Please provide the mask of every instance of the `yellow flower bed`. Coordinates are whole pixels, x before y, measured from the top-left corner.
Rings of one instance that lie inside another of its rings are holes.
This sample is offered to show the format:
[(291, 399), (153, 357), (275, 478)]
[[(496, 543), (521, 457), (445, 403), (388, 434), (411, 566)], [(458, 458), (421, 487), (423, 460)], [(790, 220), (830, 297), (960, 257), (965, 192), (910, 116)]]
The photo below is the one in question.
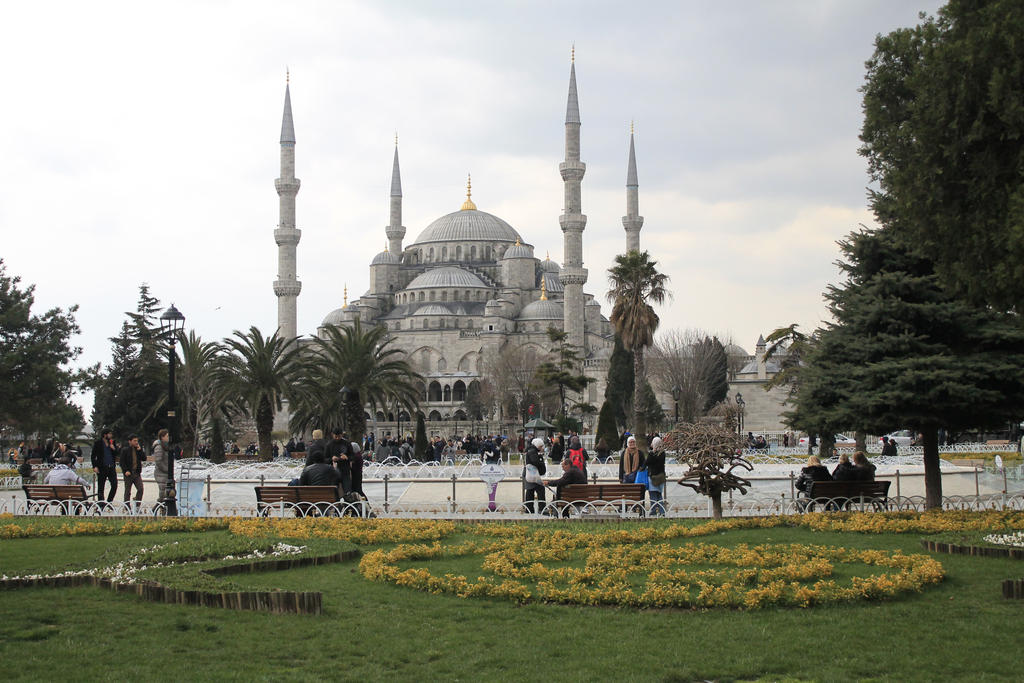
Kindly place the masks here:
[(363, 545), (387, 543), (405, 543), (413, 541), (438, 540), (454, 533), (457, 527), (454, 522), (442, 520), (379, 519), (367, 520), (349, 517), (307, 517), (291, 519), (236, 519), (231, 521), (229, 528), (232, 533), (253, 537), (270, 536), (284, 538), (320, 538), (344, 540)]
[[(80, 520), (69, 520), (60, 524), (45, 522), (32, 522), (28, 524), (0, 523), (0, 539), (32, 538), (86, 535), (123, 535), (189, 531), (203, 531), (227, 529), (229, 520), (221, 518), (181, 518), (171, 517), (161, 519), (129, 520), (120, 525), (115, 522)], [(12, 515), (0, 515), (0, 520), (11, 519)]]
[[(648, 529), (600, 534), (525, 532), (482, 543), (473, 541), (452, 545), (402, 544), (391, 550), (376, 550), (363, 557), (359, 569), (366, 578), (438, 593), (451, 593), (461, 597), (488, 596), (523, 602), (534, 601), (586, 605), (698, 608), (723, 607), (749, 609), (771, 606), (806, 607), (867, 599), (889, 598), (939, 582), (945, 577), (941, 563), (924, 555), (794, 544), (725, 547), (702, 543), (675, 545), (650, 543)], [(399, 568), (398, 563), (483, 554), (482, 569), (493, 574), (472, 580), (460, 574), (433, 575), (427, 567)], [(889, 571), (852, 577), (847, 586), (832, 578), (836, 564), (861, 564)], [(583, 566), (548, 566), (544, 564), (582, 560)]]

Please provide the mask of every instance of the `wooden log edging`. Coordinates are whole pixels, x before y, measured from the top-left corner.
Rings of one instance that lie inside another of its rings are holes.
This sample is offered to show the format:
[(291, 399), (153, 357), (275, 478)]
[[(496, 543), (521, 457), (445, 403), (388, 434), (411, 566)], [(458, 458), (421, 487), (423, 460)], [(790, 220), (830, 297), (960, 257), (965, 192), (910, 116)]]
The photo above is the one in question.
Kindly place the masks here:
[[(65, 587), (96, 586), (122, 593), (134, 594), (145, 600), (161, 603), (268, 612), (276, 614), (322, 614), (322, 592), (262, 591), (214, 592), (197, 590), (180, 590), (149, 581), (137, 583), (121, 582), (89, 575), (75, 575), (60, 577), (19, 578), (0, 580), (0, 589), (11, 589), (41, 587)], [(295, 558), (277, 558), (224, 566), (199, 571), (214, 576), (247, 573), (269, 570), (281, 570), (349, 561), (360, 555), (359, 550), (349, 550), (326, 556), (310, 556)]]
[(927, 539), (921, 539), (922, 547), (928, 551), (958, 555), (1018, 559), (1024, 559), (1024, 548), (996, 547), (969, 545), (961, 545), (939, 542)]
[(1024, 599), (1024, 579), (1007, 579), (1002, 582), (1002, 593), (1004, 599)]

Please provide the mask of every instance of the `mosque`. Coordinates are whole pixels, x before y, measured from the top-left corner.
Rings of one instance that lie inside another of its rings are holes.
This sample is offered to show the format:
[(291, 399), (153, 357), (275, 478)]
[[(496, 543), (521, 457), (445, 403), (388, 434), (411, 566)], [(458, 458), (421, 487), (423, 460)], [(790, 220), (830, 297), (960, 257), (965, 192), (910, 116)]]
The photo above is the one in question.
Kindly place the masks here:
[[(581, 206), (581, 185), (587, 167), (581, 160), (581, 126), (574, 58), (570, 67), (565, 123), (565, 154), (559, 168), (564, 186), (564, 209), (558, 220), (563, 233), (564, 264), (537, 257), (533, 245), (504, 219), (476, 208), (469, 180), (463, 206), (427, 225), (410, 244), (402, 244), (408, 230), (402, 224), (402, 186), (396, 138), (390, 192), (390, 221), (384, 229), (388, 247), (370, 260), (369, 290), (349, 302), (347, 292), (341, 306), (327, 314), (317, 332), (320, 336), (328, 325), (344, 326), (359, 318), (362, 324), (385, 325), (397, 348), (403, 349), (426, 380), (421, 410), (429, 421), (468, 420), (465, 399), (472, 385), (485, 377), (489, 361), (511, 346), (535, 350), (542, 355), (552, 348), (546, 332), (550, 325), (568, 334), (568, 342), (580, 351), (585, 373), (593, 379), (581, 400), (599, 407), (603, 400), (608, 361), (613, 343), (613, 330), (594, 295), (583, 291), (589, 277), (583, 259), (583, 234), (587, 221)], [(295, 226), (295, 199), (301, 183), (295, 176), (295, 137), (290, 98), (290, 85), (286, 85), (281, 137), (281, 177), (275, 181), (280, 203), (280, 222), (273, 234), (278, 247), (278, 278), (272, 285), (278, 301), (278, 331), (287, 338), (297, 338), (296, 306), (302, 283), (296, 278), (296, 251), (302, 232)], [(634, 137), (631, 130), (627, 165), (625, 230), (627, 250), (638, 249), (643, 217), (638, 214), (638, 187)], [(392, 416), (383, 411), (367, 417), (380, 421), (409, 420), (409, 415)]]

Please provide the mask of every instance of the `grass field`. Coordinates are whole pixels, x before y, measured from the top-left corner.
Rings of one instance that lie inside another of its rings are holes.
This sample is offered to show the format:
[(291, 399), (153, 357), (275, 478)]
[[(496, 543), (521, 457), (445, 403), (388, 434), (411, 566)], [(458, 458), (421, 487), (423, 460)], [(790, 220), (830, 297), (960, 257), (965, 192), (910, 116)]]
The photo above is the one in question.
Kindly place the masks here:
[[(231, 576), (228, 584), (245, 589), (319, 590), (324, 593), (324, 614), (317, 616), (279, 615), (149, 603), (133, 596), (93, 587), (15, 589), (0, 593), (0, 678), (16, 680), (83, 680), (135, 678), (145, 680), (655, 680), (1020, 680), (1024, 604), (1000, 598), (999, 581), (1024, 575), (1020, 561), (933, 555), (946, 571), (944, 582), (894, 599), (808, 608), (720, 609), (645, 609), (516, 603), (494, 598), (463, 598), (368, 580), (360, 573), (358, 561), (285, 571)], [(157, 543), (232, 549), (252, 544), (225, 530), (136, 535), (82, 535), (0, 540), (0, 574), (21, 575), (103, 566)], [(922, 554), (919, 533), (860, 533), (780, 527), (730, 530), (691, 540), (731, 547), (741, 544), (801, 544)], [(452, 572), (475, 578), (480, 571), (480, 557), (455, 557), (430, 564), (435, 573)], [(309, 542), (310, 552), (331, 552), (352, 547), (349, 541), (320, 538)], [(544, 526), (593, 534), (617, 528), (613, 525)], [(441, 543), (456, 544), (476, 537), (471, 527), (460, 527)], [(358, 546), (364, 553), (394, 545), (375, 541)], [(638, 530), (639, 524), (622, 524), (621, 529)], [(193, 581), (185, 571), (176, 580)], [(172, 571), (160, 580), (175, 581)]]

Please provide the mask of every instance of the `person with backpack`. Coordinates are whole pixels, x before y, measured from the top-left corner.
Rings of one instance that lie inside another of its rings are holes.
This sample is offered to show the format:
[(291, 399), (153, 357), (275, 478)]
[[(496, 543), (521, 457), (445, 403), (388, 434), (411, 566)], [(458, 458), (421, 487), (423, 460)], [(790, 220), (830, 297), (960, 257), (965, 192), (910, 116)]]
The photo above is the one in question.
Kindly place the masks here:
[(544, 442), (539, 438), (534, 438), (526, 450), (524, 457), (524, 476), (525, 480), (524, 499), (524, 505), (527, 511), (540, 514), (545, 506), (545, 490), (542, 477), (546, 472), (546, 467), (543, 456)]
[(587, 452), (582, 446), (579, 437), (575, 435), (571, 437), (567, 458), (568, 457), (573, 466), (582, 471), (585, 477), (587, 475), (587, 468), (586, 464), (589, 459)]

